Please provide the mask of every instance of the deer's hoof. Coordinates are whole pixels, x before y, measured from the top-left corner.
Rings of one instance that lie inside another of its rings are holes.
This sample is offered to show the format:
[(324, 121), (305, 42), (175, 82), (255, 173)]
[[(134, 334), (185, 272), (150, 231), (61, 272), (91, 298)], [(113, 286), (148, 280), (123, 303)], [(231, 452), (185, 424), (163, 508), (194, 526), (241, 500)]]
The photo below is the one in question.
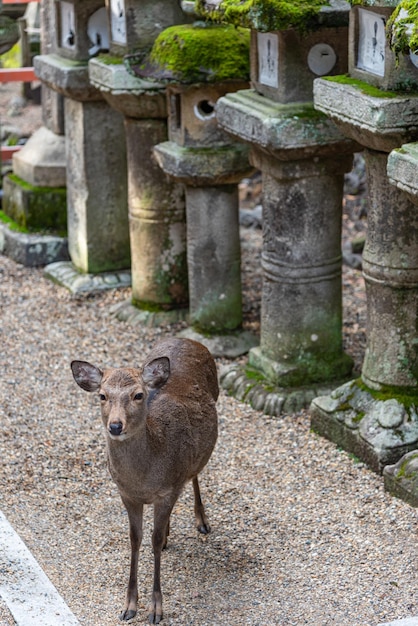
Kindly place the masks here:
[(148, 620), (150, 624), (159, 624), (163, 616), (162, 605), (162, 595), (160, 591), (153, 591), (152, 596), (150, 607), (150, 611), (148, 616)]
[(210, 533), (211, 531), (210, 525), (206, 523), (202, 523), (202, 524), (197, 525), (197, 529), (200, 533), (205, 535)]
[(159, 624), (162, 618), (162, 614), (150, 613), (148, 617), (148, 620), (150, 624)]
[(125, 610), (119, 615), (119, 619), (122, 621), (128, 622), (129, 621), (135, 617), (136, 613), (136, 611), (134, 610)]

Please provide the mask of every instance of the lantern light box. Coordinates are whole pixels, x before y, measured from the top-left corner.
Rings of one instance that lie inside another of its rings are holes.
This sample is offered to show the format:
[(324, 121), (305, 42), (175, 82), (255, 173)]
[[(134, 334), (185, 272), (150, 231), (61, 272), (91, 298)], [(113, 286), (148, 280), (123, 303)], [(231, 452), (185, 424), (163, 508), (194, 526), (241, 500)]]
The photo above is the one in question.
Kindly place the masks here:
[(109, 38), (107, 13), (102, 0), (58, 0), (56, 4), (57, 18), (56, 22), (58, 26), (57, 41), (59, 54), (65, 58), (77, 61), (85, 61), (102, 51), (109, 50)]
[(251, 82), (257, 92), (273, 100), (284, 104), (292, 102), (312, 102), (312, 90), (313, 80), (320, 76), (331, 74), (339, 74), (347, 71), (347, 42), (348, 26), (338, 26), (336, 27), (321, 27), (316, 30), (303, 35), (295, 29), (290, 29), (281, 31), (263, 32), (255, 30), (251, 30)]
[(415, 89), (418, 81), (417, 55), (410, 51), (406, 54), (396, 54), (391, 48), (390, 39), (387, 32), (387, 23), (396, 7), (374, 6), (356, 6), (351, 9), (350, 20), (349, 49), (349, 73), (352, 78), (358, 79), (384, 90), (394, 90)]

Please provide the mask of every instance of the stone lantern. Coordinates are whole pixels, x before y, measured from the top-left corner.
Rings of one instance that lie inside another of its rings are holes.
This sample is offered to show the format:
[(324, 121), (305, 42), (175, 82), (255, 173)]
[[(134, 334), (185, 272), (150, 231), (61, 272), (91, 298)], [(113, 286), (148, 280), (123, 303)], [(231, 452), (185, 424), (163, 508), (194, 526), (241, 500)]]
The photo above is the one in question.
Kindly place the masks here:
[[(222, 376), (221, 384), (238, 397), (247, 399), (255, 408), (274, 414), (307, 407), (320, 390), (350, 375), (353, 361), (342, 350), (341, 220), (344, 173), (351, 169), (355, 144), (345, 138), (327, 118), (313, 110), (312, 82), (320, 74), (347, 71), (348, 3), (332, 1), (328, 7), (314, 2), (302, 9), (296, 2), (294, 12), (282, 7), (280, 0), (274, 3), (274, 10), (267, 10), (261, 0), (245, 7), (239, 2), (203, 2), (204, 15), (251, 27), (251, 88), (229, 94), (219, 100), (216, 107), (218, 123), (226, 131), (250, 146), (250, 162), (263, 173), (263, 222), (261, 330), (260, 344), (249, 352), (249, 367), (232, 367)], [(254, 384), (254, 379), (264, 383)]]
[(236, 143), (218, 126), (215, 114), (216, 102), (225, 94), (247, 86), (249, 34), (246, 30), (204, 23), (167, 28), (157, 39), (148, 57), (132, 66), (133, 71), (144, 78), (150, 77), (167, 82), (168, 122), (168, 141), (157, 145), (154, 150), (157, 161), (166, 174), (185, 185), (186, 195), (188, 275), (189, 281), (189, 317), (193, 336), (204, 342), (207, 338), (202, 335), (223, 336), (221, 352), (235, 350), (242, 340), (242, 335), (233, 337), (229, 333), (240, 330), (242, 321), (239, 230), (238, 223), (238, 182), (253, 169), (249, 166), (246, 147)]
[(115, 313), (121, 319), (156, 325), (184, 318), (187, 313), (188, 299), (184, 195), (182, 186), (168, 179), (161, 171), (152, 155), (153, 146), (167, 139), (167, 112), (165, 86), (154, 81), (143, 80), (127, 70), (133, 53), (137, 54), (148, 49), (163, 28), (190, 19), (182, 11), (179, 3), (168, 0), (150, 1), (138, 0), (110, 0), (106, 4), (110, 28), (110, 54), (101, 54), (89, 62), (90, 81), (113, 109), (123, 114), (127, 149), (129, 226), (131, 250), (132, 298), (121, 305)]
[[(45, 269), (54, 280), (67, 286), (74, 291), (111, 287), (129, 284), (130, 253), (127, 202), (126, 167), (126, 147), (122, 116), (110, 108), (103, 99), (99, 91), (90, 84), (88, 74), (88, 59), (109, 47), (107, 15), (103, 0), (60, 0), (55, 3), (57, 28), (56, 33), (56, 53), (37, 56), (34, 61), (35, 70), (40, 79), (49, 87), (64, 96), (67, 178), (68, 245), (72, 264), (52, 264)], [(112, 276), (98, 277), (111, 271)]]
[(354, 7), (350, 14), (349, 76), (331, 77), (314, 81), (315, 107), (329, 116), (345, 134), (363, 145), (367, 169), (369, 202), (368, 217), (368, 234), (363, 255), (363, 269), (367, 299), (367, 343), (361, 378), (336, 389), (330, 396), (316, 398), (312, 405), (312, 423), (314, 428), (362, 458), (376, 471), (382, 471), (384, 466), (395, 463), (402, 455), (418, 446), (417, 382), (418, 362), (417, 358), (418, 260), (418, 225), (415, 205), (410, 196), (391, 184), (387, 174), (388, 153), (400, 147), (405, 142), (418, 138), (418, 99), (414, 92), (418, 85), (418, 72), (413, 54), (398, 54), (389, 47), (385, 24), (392, 21), (395, 2), (373, 1)]
[[(27, 265), (37, 265), (44, 266), (55, 261), (68, 261), (68, 251), (65, 235), (67, 228), (66, 193), (66, 168), (63, 111), (63, 100), (61, 95), (43, 85), (42, 90), (42, 126), (33, 133), (25, 145), (13, 155), (13, 172), (4, 176), (2, 182), (3, 192), (2, 209), (9, 217), (29, 230), (31, 234), (24, 234), (4, 228), (4, 247), (3, 252), (18, 262)], [(41, 49), (44, 54), (50, 52), (56, 47), (55, 0), (45, 0), (42, 4), (40, 12), (41, 30)]]

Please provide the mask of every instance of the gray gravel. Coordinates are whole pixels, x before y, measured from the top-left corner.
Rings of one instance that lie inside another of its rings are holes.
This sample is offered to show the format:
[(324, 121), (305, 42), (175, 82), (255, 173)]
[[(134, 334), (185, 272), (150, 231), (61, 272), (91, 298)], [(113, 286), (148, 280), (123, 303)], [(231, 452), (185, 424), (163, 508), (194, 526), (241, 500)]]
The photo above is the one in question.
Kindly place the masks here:
[[(165, 619), (162, 624), (224, 625), (263, 625), (368, 626), (418, 614), (416, 561), (417, 511), (384, 492), (382, 479), (333, 444), (311, 433), (308, 413), (269, 418), (221, 393), (219, 402), (220, 437), (214, 454), (200, 481), (212, 531), (209, 537), (198, 536), (194, 529), (191, 486), (183, 494), (174, 511), (168, 550), (164, 553), (162, 571)], [(128, 521), (105, 464), (103, 435), (97, 398), (82, 392), (72, 380), (69, 364), (72, 359), (87, 359), (101, 366), (140, 364), (157, 339), (176, 333), (177, 327), (154, 329), (128, 326), (109, 316), (110, 306), (129, 297), (129, 289), (87, 297), (76, 297), (45, 279), (41, 270), (25, 268), (0, 255), (0, 341), (2, 357), (0, 368), (0, 506), (83, 625), (114, 626), (123, 602), (129, 562)], [(345, 341), (359, 362), (364, 344), (364, 292), (360, 274), (352, 269), (343, 277), (346, 292)], [(133, 623), (145, 623), (152, 580), (151, 517), (148, 510), (140, 560), (139, 611)], [(254, 268), (255, 251), (250, 249), (252, 239), (260, 234), (244, 234), (244, 268)], [(246, 326), (257, 332), (255, 301), (245, 303)], [(0, 602), (0, 625), (10, 626), (14, 623)], [(259, 288), (259, 278), (249, 286)]]

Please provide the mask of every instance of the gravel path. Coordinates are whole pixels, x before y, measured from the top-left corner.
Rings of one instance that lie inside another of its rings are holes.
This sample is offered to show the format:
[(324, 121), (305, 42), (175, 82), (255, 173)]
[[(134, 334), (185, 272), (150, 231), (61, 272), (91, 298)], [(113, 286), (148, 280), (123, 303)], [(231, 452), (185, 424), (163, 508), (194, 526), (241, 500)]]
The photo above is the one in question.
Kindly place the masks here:
[[(417, 615), (417, 511), (384, 492), (381, 478), (331, 443), (311, 433), (307, 412), (270, 419), (220, 392), (219, 406), (220, 434), (216, 450), (200, 481), (213, 532), (207, 537), (197, 535), (194, 529), (191, 486), (184, 492), (174, 511), (168, 551), (164, 554), (162, 572), (165, 618), (162, 624), (210, 626), (228, 624), (268, 625), (371, 626), (397, 618)], [(0, 368), (0, 506), (83, 625), (114, 626), (123, 602), (129, 562), (128, 520), (105, 465), (103, 436), (97, 399), (81, 391), (72, 379), (69, 363), (74, 358), (87, 359), (101, 366), (140, 364), (156, 340), (176, 332), (176, 327), (150, 330), (122, 324), (109, 315), (109, 306), (130, 296), (128, 289), (79, 299), (45, 280), (41, 270), (25, 268), (0, 255), (0, 341), (2, 358)], [(345, 345), (360, 364), (364, 347), (364, 292), (359, 271), (345, 269)], [(260, 231), (243, 231), (246, 326), (257, 331), (259, 277), (254, 269), (260, 246)], [(139, 567), (140, 597), (136, 624), (145, 623), (152, 582), (151, 518), (148, 510)], [(0, 602), (0, 625), (10, 626), (14, 623)]]

